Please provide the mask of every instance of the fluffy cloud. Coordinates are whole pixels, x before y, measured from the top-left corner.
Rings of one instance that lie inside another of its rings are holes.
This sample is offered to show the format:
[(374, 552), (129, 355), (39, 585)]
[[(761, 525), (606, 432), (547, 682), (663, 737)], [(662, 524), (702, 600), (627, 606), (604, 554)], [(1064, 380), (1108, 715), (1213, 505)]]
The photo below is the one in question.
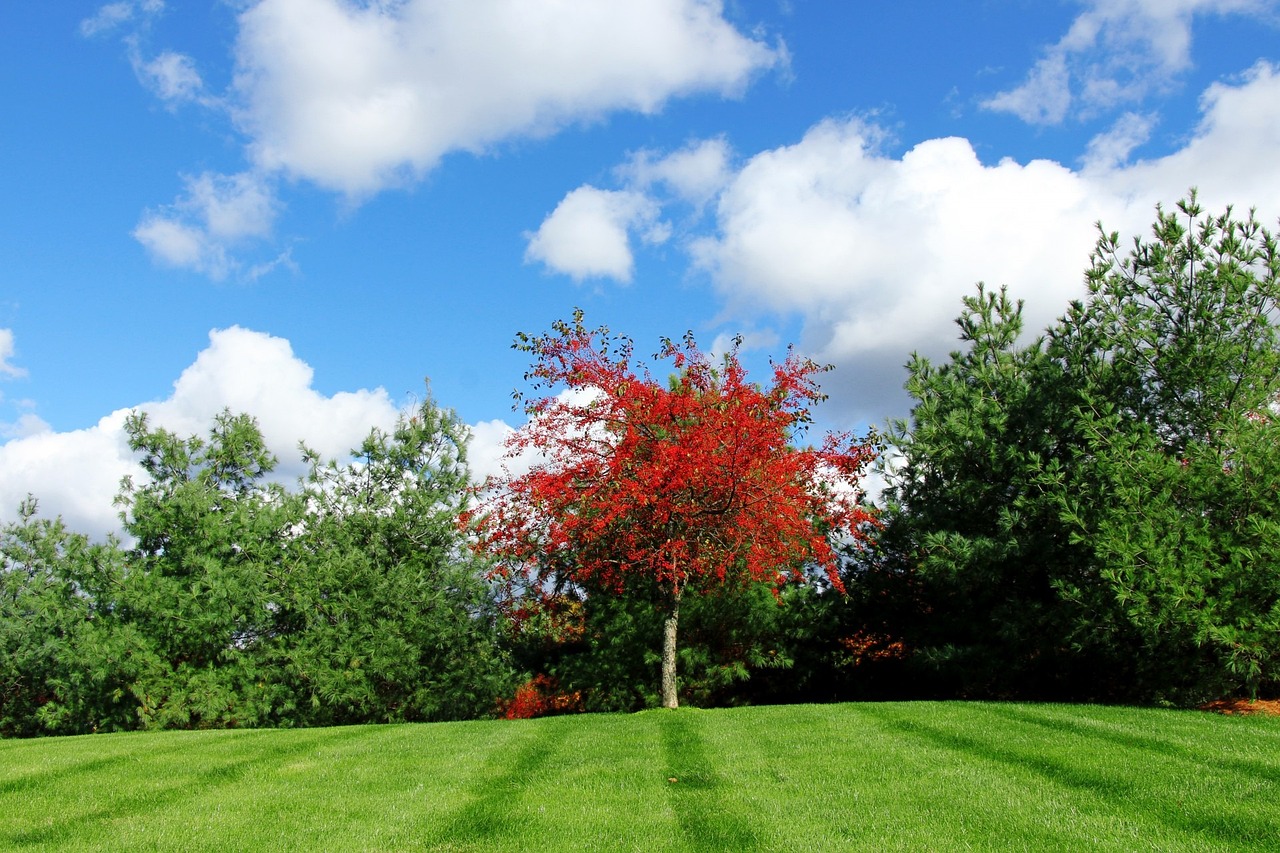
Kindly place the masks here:
[(1124, 197), (1156, 196), (1167, 200), (1183, 192), (1192, 182), (1200, 188), (1202, 200), (1211, 208), (1231, 203), (1255, 205), (1273, 226), (1280, 211), (1280, 173), (1274, 153), (1280, 149), (1280, 66), (1260, 61), (1236, 81), (1215, 83), (1200, 98), (1202, 118), (1190, 139), (1181, 149), (1165, 157), (1138, 162), (1130, 166), (1106, 170), (1095, 176), (1111, 192)]
[(1052, 125), (1062, 123), (1071, 105), (1072, 98), (1069, 72), (1066, 58), (1061, 51), (1052, 51), (1037, 62), (1024, 83), (1014, 89), (999, 93), (983, 102), (982, 107), (995, 111), (1008, 112), (1031, 124)]
[(527, 471), (527, 466), (519, 465), (513, 466), (513, 460), (508, 459), (506, 442), (515, 433), (515, 428), (499, 419), (477, 423), (470, 427), (470, 442), (468, 446), (468, 463), (474, 479), (481, 482), (492, 476), (499, 476), (509, 469), (514, 471), (518, 468), (519, 472)]
[(186, 192), (172, 205), (145, 213), (132, 235), (144, 245), (155, 259), (169, 266), (192, 269), (218, 281), (240, 267), (239, 263), (230, 253), (231, 248), (270, 236), (279, 205), (269, 180), (260, 174), (251, 172), (228, 176), (205, 172), (198, 176), (184, 178)]
[(881, 154), (873, 141), (876, 134), (859, 121), (827, 121), (814, 128), (796, 145), (761, 153), (748, 162), (721, 197), (717, 211), (718, 234), (695, 243), (695, 261), (709, 271), (733, 312), (744, 316), (760, 310), (779, 316), (798, 314), (805, 319), (802, 349), (840, 365), (841, 388), (829, 388), (837, 402), (848, 404), (852, 395), (857, 414), (877, 421), (890, 412), (903, 378), (901, 367), (909, 351), (946, 352), (955, 341), (951, 322), (963, 295), (979, 280), (1013, 285), (1018, 296), (1028, 296), (1034, 322), (1041, 325), (1079, 285), (1079, 273), (1093, 237), (1091, 223), (1100, 218), (1114, 224), (1122, 211), (1095, 193), (1077, 173), (1051, 162), (981, 164), (967, 140), (953, 138), (924, 141), (898, 159)]
[(552, 270), (569, 275), (576, 280), (592, 277), (605, 277), (628, 283), (632, 277), (633, 259), (630, 243), (630, 233), (639, 230), (644, 241), (653, 243), (665, 241), (668, 231), (657, 219), (659, 208), (655, 202), (640, 192), (603, 190), (584, 185), (570, 192), (547, 217), (536, 232), (528, 236), (526, 260), (540, 262)]
[(95, 14), (81, 21), (80, 30), (83, 37), (90, 38), (110, 34), (123, 30), (122, 37), (130, 63), (139, 81), (171, 108), (188, 101), (198, 101), (207, 106), (217, 106), (217, 100), (206, 96), (204, 83), (191, 57), (166, 49), (148, 60), (142, 48), (154, 20), (165, 11), (165, 0), (122, 0), (102, 5)]
[(1214, 85), (1201, 98), (1202, 119), (1184, 146), (1168, 156), (1130, 163), (1129, 154), (1149, 131), (1152, 118), (1128, 115), (1094, 141), (1082, 167), (1074, 169), (1051, 161), (981, 163), (967, 139), (927, 139), (898, 157), (884, 153), (881, 130), (860, 120), (827, 120), (815, 126), (796, 144), (758, 153), (732, 174), (716, 202), (714, 232), (690, 240), (694, 262), (707, 272), (723, 297), (729, 317), (755, 324), (763, 317), (801, 319), (803, 350), (840, 366), (827, 387), (841, 416), (876, 421), (905, 412), (903, 363), (912, 350), (943, 357), (956, 343), (953, 321), (963, 296), (979, 281), (1010, 286), (1014, 296), (1027, 300), (1027, 329), (1033, 335), (1065, 310), (1068, 300), (1083, 294), (1083, 269), (1096, 237), (1095, 222), (1130, 235), (1146, 234), (1157, 202), (1172, 203), (1194, 185), (1211, 211), (1233, 202), (1257, 205), (1265, 222), (1280, 214), (1280, 173), (1273, 156), (1280, 147), (1280, 69), (1261, 62), (1238, 80)]
[[(801, 349), (841, 367), (828, 388), (841, 416), (876, 421), (905, 412), (903, 363), (912, 350), (939, 357), (955, 346), (954, 319), (962, 298), (978, 281), (1007, 286), (1027, 303), (1025, 318), (1030, 335), (1044, 328), (1084, 291), (1082, 272), (1096, 237), (1095, 222), (1130, 235), (1146, 234), (1157, 202), (1172, 203), (1194, 185), (1210, 211), (1232, 203), (1256, 205), (1267, 222), (1280, 213), (1280, 170), (1274, 165), (1274, 151), (1280, 150), (1280, 68), (1262, 61), (1235, 80), (1212, 85), (1201, 98), (1202, 118), (1182, 148), (1164, 157), (1131, 162), (1131, 152), (1147, 138), (1156, 118), (1127, 113), (1090, 143), (1080, 169), (1049, 161), (982, 163), (967, 139), (953, 138), (925, 140), (898, 157), (883, 153), (885, 133), (873, 124), (855, 119), (821, 121), (796, 144), (758, 153), (733, 172), (724, 141), (696, 144), (666, 157), (652, 151), (634, 155), (616, 171), (631, 209), (667, 201), (696, 201), (699, 187), (715, 195), (714, 233), (699, 235), (696, 220), (681, 235), (724, 299), (727, 318), (757, 326), (763, 318), (799, 318), (803, 325)], [(616, 254), (616, 266), (630, 274), (632, 262), (626, 229), (604, 209), (583, 206), (561, 240), (582, 258), (596, 252)], [(655, 186), (674, 188), (676, 199), (663, 199)], [(567, 197), (548, 222), (570, 204), (579, 190)], [(590, 188), (595, 197), (610, 197), (607, 191)], [(568, 263), (547, 265), (569, 272)]]
[(674, 231), (670, 223), (660, 218), (663, 200), (692, 205), (696, 220), (706, 205), (720, 193), (732, 177), (730, 147), (724, 138), (696, 141), (669, 155), (646, 149), (635, 152), (613, 172), (623, 185), (621, 190), (607, 190), (585, 185), (569, 192), (535, 232), (527, 235), (526, 261), (539, 261), (552, 271), (568, 275), (579, 281), (591, 277), (611, 278), (624, 283), (631, 281), (634, 263), (631, 238), (634, 233), (646, 244), (665, 243)]
[(191, 57), (171, 51), (165, 51), (150, 60), (145, 60), (135, 50), (132, 59), (136, 73), (145, 86), (172, 107), (184, 102), (200, 100), (204, 90), (203, 81)]
[(122, 476), (135, 472), (123, 430), (125, 410), (108, 416), (89, 429), (58, 433), (45, 429), (10, 439), (0, 446), (0, 519), (7, 521), (14, 519), (18, 504), (29, 494), (36, 495), (44, 515), (61, 514), (73, 529), (98, 537), (118, 529), (118, 522), (112, 504)]
[[(244, 136), (252, 167), (240, 175), (187, 178), (187, 194), (165, 209), (145, 213), (133, 234), (159, 262), (220, 278), (241, 269), (235, 253), (245, 236), (266, 237), (271, 219), (245, 211), (239, 201), (261, 213), (277, 207), (269, 191), (273, 176), (307, 180), (356, 200), (419, 179), (451, 151), (479, 151), (513, 137), (548, 135), (569, 124), (594, 120), (612, 111), (656, 112), (671, 98), (698, 92), (737, 95), (757, 72), (786, 63), (785, 49), (739, 33), (724, 17), (721, 0), (649, 0), (643, 3), (605, 4), (590, 0), (530, 4), (521, 0), (401, 0), (352, 4), (345, 0), (258, 0), (243, 5), (234, 54), (234, 85), (226, 98), (210, 98), (191, 57), (169, 51), (144, 60), (136, 35), (125, 36), (138, 78), (171, 107), (190, 101), (229, 110)], [(109, 31), (162, 10), (159, 0), (111, 3), (81, 24), (86, 36)], [(564, 269), (577, 276), (625, 276), (628, 264), (615, 239), (607, 257), (569, 259)], [(209, 218), (217, 206), (240, 206), (238, 213), (261, 227), (220, 229)], [(554, 265), (565, 254), (551, 237), (532, 257)], [(608, 235), (616, 238), (621, 199), (603, 207)]]
[(1094, 137), (1088, 144), (1084, 160), (1086, 170), (1102, 170), (1111, 169), (1122, 165), (1128, 161), (1133, 151), (1147, 141), (1156, 123), (1156, 117), (1129, 112), (1124, 114), (1114, 123), (1110, 129)]
[(1085, 0), (1086, 9), (1074, 21), (1066, 34), (1043, 54), (1021, 85), (993, 96), (982, 104), (988, 109), (1011, 113), (1032, 124), (1059, 124), (1073, 111), (1086, 115), (1141, 101), (1149, 94), (1171, 86), (1190, 65), (1193, 17), (1206, 14), (1241, 14), (1273, 18), (1280, 6), (1275, 0)]
[(618, 175), (629, 185), (646, 190), (656, 184), (663, 185), (680, 198), (700, 207), (715, 197), (730, 179), (731, 149), (724, 138), (697, 141), (674, 153), (665, 155), (647, 149), (634, 153), (627, 163), (617, 169)]
[(15, 422), (9, 423), (0, 423), (0, 439), (7, 440), (40, 434), (49, 430), (49, 425), (42, 419), (30, 412), (22, 412)]
[(80, 28), (82, 35), (91, 37), (110, 32), (131, 21), (156, 15), (164, 10), (164, 0), (121, 0), (101, 6), (95, 14), (81, 21)]
[(25, 369), (14, 365), (11, 361), (16, 352), (13, 330), (0, 328), (0, 378), (15, 378), (27, 375)]
[(172, 395), (164, 401), (139, 407), (151, 414), (155, 422), (182, 433), (205, 431), (213, 415), (225, 408), (257, 417), (267, 442), (285, 463), (296, 457), (296, 444), (301, 438), (324, 456), (340, 456), (353, 448), (372, 427), (391, 427), (397, 410), (383, 389), (342, 392), (326, 397), (312, 388), (314, 369), (294, 355), (288, 340), (237, 327), (211, 331), (208, 345), (175, 381)]
[[(0, 328), (0, 380), (18, 379), (27, 376), (28, 371), (12, 362), (16, 349), (14, 336), (12, 330)], [(44, 426), (44, 422), (28, 411), (22, 411), (15, 422), (0, 421), (0, 440), (23, 436), (41, 430)], [(24, 400), (9, 405), (16, 405), (20, 411), (27, 406)], [(0, 394), (0, 402), (5, 402), (4, 394)]]
[(236, 51), (239, 125), (249, 134), (251, 156), (260, 169), (279, 170), (357, 198), (420, 176), (452, 150), (477, 150), (516, 135), (542, 134), (616, 110), (657, 111), (670, 97), (706, 90), (731, 95), (741, 90), (754, 73), (783, 62), (783, 51), (739, 33), (723, 18), (721, 0), (652, 0), (642, 3), (604, 4), (591, 0), (531, 4), (517, 0), (420, 0), (359, 4), (330, 0), (259, 0), (242, 13)]
[(270, 447), (281, 461), (280, 475), (290, 480), (304, 472), (296, 446), (301, 439), (325, 456), (340, 457), (359, 443), (372, 427), (388, 428), (393, 424), (398, 410), (383, 389), (342, 392), (327, 397), (312, 388), (313, 369), (295, 355), (287, 340), (237, 327), (210, 332), (208, 347), (184, 370), (167, 398), (112, 412), (90, 428), (68, 432), (54, 432), (37, 419), (29, 419), (21, 433), (0, 446), (0, 518), (11, 519), (19, 502), (29, 493), (36, 495), (45, 514), (61, 514), (72, 528), (98, 536), (119, 528), (112, 502), (122, 476), (139, 473), (124, 430), (124, 422), (131, 408), (146, 412), (153, 423), (180, 434), (205, 433), (216, 414), (226, 408), (255, 415)]

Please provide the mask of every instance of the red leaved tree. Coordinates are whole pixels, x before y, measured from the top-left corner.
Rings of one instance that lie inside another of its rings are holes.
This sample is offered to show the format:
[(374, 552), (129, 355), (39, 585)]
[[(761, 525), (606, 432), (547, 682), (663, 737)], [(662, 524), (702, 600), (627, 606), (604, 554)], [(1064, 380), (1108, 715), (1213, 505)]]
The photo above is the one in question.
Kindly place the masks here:
[(821, 566), (833, 586), (842, 590), (833, 539), (863, 540), (874, 518), (860, 503), (859, 479), (874, 456), (872, 441), (829, 434), (820, 448), (792, 446), (809, 421), (809, 406), (822, 399), (814, 377), (826, 368), (792, 354), (773, 366), (772, 384), (766, 388), (748, 382), (735, 348), (717, 364), (700, 352), (690, 334), (680, 345), (665, 339), (657, 358), (669, 359), (676, 372), (666, 384), (633, 367), (633, 343), (604, 329), (586, 330), (579, 310), (571, 322), (556, 322), (553, 333), (537, 337), (520, 335), (515, 347), (533, 354), (535, 364), (526, 377), (543, 396), (524, 397), (528, 423), (507, 442), (510, 455), (533, 450), (539, 460), (528, 473), (491, 478), (482, 502), (467, 520), (475, 524), (481, 547), (497, 557), (501, 573), (530, 582), (534, 589), (560, 588), (566, 583), (598, 595), (656, 586), (664, 611), (661, 693), (664, 707), (677, 707), (676, 646), (680, 601), (687, 592), (705, 592), (724, 584), (762, 581), (775, 586), (804, 578), (806, 567)]

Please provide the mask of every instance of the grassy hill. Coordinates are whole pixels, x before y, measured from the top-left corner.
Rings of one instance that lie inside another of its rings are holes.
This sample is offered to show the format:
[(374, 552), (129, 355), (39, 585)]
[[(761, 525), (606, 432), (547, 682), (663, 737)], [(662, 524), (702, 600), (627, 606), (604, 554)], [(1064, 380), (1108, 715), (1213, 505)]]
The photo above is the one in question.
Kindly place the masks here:
[(1086, 706), (972, 703), (885, 703), (581, 716), (534, 720), (287, 730), (171, 732), (0, 742), (0, 847), (5, 849), (232, 850), (954, 850), (958, 849), (1237, 850), (1280, 849), (1280, 718), (1226, 717), (1197, 712)]

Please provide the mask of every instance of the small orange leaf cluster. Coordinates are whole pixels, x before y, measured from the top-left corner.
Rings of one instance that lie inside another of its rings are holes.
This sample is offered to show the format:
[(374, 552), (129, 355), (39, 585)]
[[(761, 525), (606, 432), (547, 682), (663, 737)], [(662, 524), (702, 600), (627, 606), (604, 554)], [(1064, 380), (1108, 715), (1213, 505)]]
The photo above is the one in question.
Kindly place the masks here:
[(499, 701), (499, 711), (503, 718), (511, 720), (578, 712), (582, 711), (582, 696), (580, 690), (569, 693), (560, 693), (558, 682), (553, 678), (544, 674), (539, 674), (518, 687), (511, 698)]
[(849, 655), (849, 666), (856, 668), (868, 662), (890, 660), (899, 660), (905, 658), (907, 653), (905, 645), (900, 641), (894, 640), (887, 635), (864, 631), (860, 631), (838, 641)]

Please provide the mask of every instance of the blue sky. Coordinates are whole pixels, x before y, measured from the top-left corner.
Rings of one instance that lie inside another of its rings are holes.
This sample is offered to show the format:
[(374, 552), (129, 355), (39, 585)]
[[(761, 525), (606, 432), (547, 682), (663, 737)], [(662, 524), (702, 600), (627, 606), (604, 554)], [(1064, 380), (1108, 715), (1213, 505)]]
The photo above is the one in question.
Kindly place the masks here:
[(976, 281), (1008, 285), (1040, 328), (1079, 294), (1095, 220), (1132, 235), (1194, 184), (1210, 208), (1255, 206), (1269, 225), (1280, 215), (1280, 5), (1276, 0), (983, 0), (966, 3), (870, 3), (805, 0), (546, 0), (124, 0), (109, 2), (8, 3), (0, 14), (0, 84), (5, 112), (0, 238), (0, 518), (10, 518), (25, 493), (95, 536), (116, 525), (111, 496), (132, 465), (120, 425), (135, 407), (178, 432), (202, 431), (223, 406), (255, 414), (290, 476), (297, 471), (297, 440), (338, 455), (421, 393), (428, 376), (433, 396), (475, 427), (475, 467), (493, 471), (503, 434), (522, 420), (510, 403), (527, 363), (509, 348), (516, 331), (539, 332), (580, 305), (589, 321), (633, 336), (641, 353), (691, 328), (708, 349), (740, 332), (755, 367), (790, 344), (830, 364), (820, 426), (861, 429), (907, 412), (902, 365), (914, 349), (941, 356), (954, 346), (952, 317)]

